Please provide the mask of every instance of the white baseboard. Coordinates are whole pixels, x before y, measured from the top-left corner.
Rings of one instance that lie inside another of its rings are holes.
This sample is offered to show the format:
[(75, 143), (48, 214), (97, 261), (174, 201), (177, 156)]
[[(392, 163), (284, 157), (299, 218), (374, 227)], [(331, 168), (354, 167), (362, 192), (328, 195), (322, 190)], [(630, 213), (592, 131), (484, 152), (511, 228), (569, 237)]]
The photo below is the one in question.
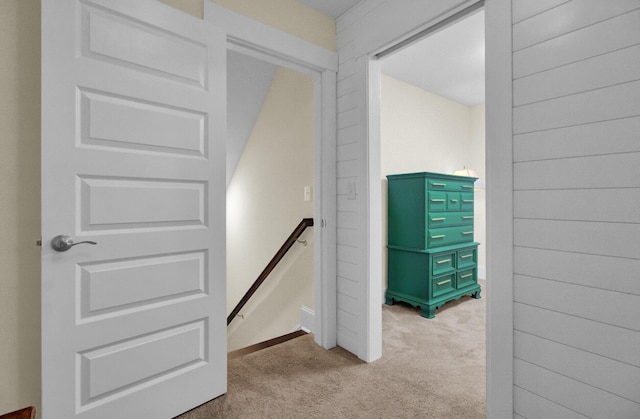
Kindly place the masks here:
[(301, 306), (301, 320), (300, 329), (308, 333), (313, 333), (314, 324), (315, 320), (315, 314), (313, 310), (305, 306)]

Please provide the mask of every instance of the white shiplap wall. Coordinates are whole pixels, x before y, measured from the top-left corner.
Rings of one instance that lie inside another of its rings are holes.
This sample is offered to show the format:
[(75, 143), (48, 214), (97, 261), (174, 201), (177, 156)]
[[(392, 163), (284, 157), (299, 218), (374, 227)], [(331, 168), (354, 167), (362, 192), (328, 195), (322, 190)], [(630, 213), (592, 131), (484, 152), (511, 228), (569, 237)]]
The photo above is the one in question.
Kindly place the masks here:
[(640, 0), (605, 0), (541, 1), (513, 0), (514, 286), (514, 416), (525, 418), (640, 418)]
[[(380, 211), (379, 192), (370, 188), (380, 188), (380, 176), (372, 172), (379, 169), (379, 163), (371, 165), (369, 160), (379, 158), (379, 144), (370, 144), (368, 140), (369, 130), (369, 117), (367, 107), (369, 97), (368, 74), (370, 67), (369, 56), (454, 13), (473, 1), (457, 0), (441, 0), (436, 2), (420, 0), (366, 0), (359, 3), (337, 20), (337, 44), (339, 60), (337, 83), (337, 301), (337, 343), (364, 360), (372, 361), (381, 356), (381, 288), (379, 250), (370, 251), (380, 244)], [(369, 179), (375, 179), (376, 184), (370, 186)]]

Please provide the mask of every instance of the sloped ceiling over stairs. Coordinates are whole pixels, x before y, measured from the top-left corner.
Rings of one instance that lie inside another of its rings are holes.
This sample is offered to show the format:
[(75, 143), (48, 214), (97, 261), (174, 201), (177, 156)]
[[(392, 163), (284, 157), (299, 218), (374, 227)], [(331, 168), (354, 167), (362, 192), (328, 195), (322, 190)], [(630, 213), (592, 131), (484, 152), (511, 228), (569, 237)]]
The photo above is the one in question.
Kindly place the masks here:
[(227, 62), (228, 69), (227, 136), (227, 186), (228, 186), (261, 110), (272, 83), (278, 66), (232, 51), (228, 51)]

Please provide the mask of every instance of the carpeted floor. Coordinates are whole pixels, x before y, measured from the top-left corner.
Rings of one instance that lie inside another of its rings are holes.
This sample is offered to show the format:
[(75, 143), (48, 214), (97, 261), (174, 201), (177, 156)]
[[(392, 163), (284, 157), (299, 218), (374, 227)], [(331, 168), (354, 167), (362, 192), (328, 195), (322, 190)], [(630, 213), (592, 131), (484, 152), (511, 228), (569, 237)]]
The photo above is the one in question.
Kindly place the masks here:
[(485, 298), (478, 300), (465, 296), (461, 300), (449, 303), (437, 311), (435, 319), (429, 320), (421, 317), (418, 310), (403, 305), (383, 306), (383, 357), (368, 365), (340, 347), (326, 351), (314, 344), (311, 334), (230, 361), (228, 365), (228, 393), (179, 417), (183, 419), (236, 418), (408, 418), (469, 419), (486, 417), (485, 390)]

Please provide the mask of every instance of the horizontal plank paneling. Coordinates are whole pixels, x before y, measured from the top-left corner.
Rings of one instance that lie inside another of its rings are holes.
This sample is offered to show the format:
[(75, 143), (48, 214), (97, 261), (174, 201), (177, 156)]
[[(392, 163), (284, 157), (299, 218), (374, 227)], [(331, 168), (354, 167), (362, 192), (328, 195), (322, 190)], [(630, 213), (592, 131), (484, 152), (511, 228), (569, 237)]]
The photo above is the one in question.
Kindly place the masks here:
[(357, 159), (352, 160), (342, 160), (337, 162), (336, 167), (336, 176), (338, 179), (354, 177), (358, 176), (358, 167), (359, 163)]
[(348, 59), (350, 60), (346, 60), (341, 64), (340, 65), (340, 70), (338, 74), (337, 80), (344, 80), (345, 78), (350, 76), (356, 72), (356, 60), (354, 59)]
[(521, 332), (516, 331), (514, 335), (514, 357), (566, 376), (571, 377), (579, 381), (605, 391), (613, 393), (640, 404), (640, 368), (581, 350)]
[(337, 330), (337, 341), (339, 346), (343, 348), (352, 353), (356, 354), (360, 353), (360, 347), (358, 341), (358, 335), (344, 329), (342, 326), (338, 325)]
[(608, 419), (612, 418), (621, 419), (637, 419), (640, 415), (640, 404), (634, 402), (588, 385), (521, 360), (515, 359), (514, 364), (514, 381), (517, 386), (560, 404), (572, 410), (593, 418)]
[(513, 53), (513, 75), (515, 79), (528, 75), (581, 60), (640, 43), (640, 10), (639, 10), (581, 29)]
[(354, 95), (344, 95), (337, 99), (337, 109), (338, 113), (346, 112), (347, 111), (353, 109), (357, 107), (357, 97)]
[(358, 327), (357, 322), (357, 318), (353, 311), (355, 307), (351, 304), (346, 304), (340, 306), (337, 311), (338, 323), (341, 327), (347, 330), (353, 334), (357, 334)]
[(625, 118), (548, 130), (522, 134), (514, 135), (514, 162), (607, 154), (613, 154), (627, 152), (640, 152), (640, 117)]
[(548, 160), (514, 163), (514, 190), (546, 189), (602, 188), (635, 188), (640, 187), (640, 153), (630, 153)]
[[(515, 302), (514, 307), (514, 328), (518, 330), (550, 340), (639, 367), (640, 367), (640, 343), (640, 333), (632, 330), (544, 309)], [(602, 310), (609, 309), (616, 309), (613, 307), (602, 307)]]
[(347, 199), (347, 193), (349, 185), (349, 183), (353, 182), (357, 182), (357, 178), (356, 177), (353, 177), (349, 178), (341, 178), (337, 179), (337, 185), (336, 183), (337, 190), (337, 194), (345, 199)]
[(337, 237), (337, 243), (347, 246), (357, 247), (359, 240), (360, 232), (355, 229), (339, 228), (336, 235)]
[(355, 47), (355, 41), (352, 39), (348, 41), (345, 40), (346, 44), (338, 47), (338, 55), (339, 53), (338, 62), (339, 66), (347, 61), (354, 59)]
[(354, 160), (358, 159), (359, 155), (358, 154), (360, 150), (358, 143), (350, 143), (346, 144), (338, 145), (336, 151), (337, 157), (337, 161), (343, 161)]
[(538, 190), (514, 191), (514, 218), (522, 218), (565, 220), (600, 221), (617, 222), (640, 223), (640, 188), (624, 188), (620, 189), (585, 189), (563, 190)]
[(580, 414), (556, 403), (541, 397), (535, 394), (516, 386), (514, 389), (514, 411), (521, 414), (523, 418), (566, 419), (587, 419), (588, 417)]
[[(612, 291), (519, 275), (514, 276), (514, 301), (605, 323), (634, 330), (640, 331), (640, 296)], [(604, 277), (603, 282), (612, 281), (616, 278)]]
[(338, 115), (338, 129), (341, 129), (357, 125), (358, 121), (359, 114), (357, 109), (352, 109), (347, 111), (343, 112)]
[[(514, 264), (516, 268), (515, 273), (524, 275), (605, 289), (640, 296), (640, 259), (630, 259), (541, 249), (514, 247)], [(614, 277), (616, 280), (607, 280)]]
[[(340, 145), (352, 144), (358, 142), (358, 137), (359, 127), (354, 125), (349, 127), (338, 130), (337, 137), (337, 144)], [(341, 150), (337, 150), (338, 152)], [(337, 157), (340, 158), (340, 156)]]
[(339, 212), (337, 215), (337, 228), (342, 229), (353, 229), (357, 228), (360, 224), (359, 216), (353, 212)]
[(529, 419), (541, 417), (640, 418), (640, 249), (640, 102), (640, 0), (599, 1), (595, 0), (576, 0), (561, 2), (513, 0), (513, 106), (514, 311), (515, 390), (514, 412)]
[(619, 0), (613, 1), (591, 0), (573, 0), (519, 23), (515, 24), (513, 28), (513, 49), (516, 51), (530, 46), (611, 18), (635, 9), (640, 8), (640, 0)]
[(355, 93), (357, 87), (355, 84), (355, 75), (351, 74), (347, 75), (341, 80), (337, 82), (337, 98), (340, 98), (346, 94)]
[(576, 252), (618, 257), (637, 258), (640, 254), (640, 225), (634, 224), (605, 223), (595, 222), (515, 219), (514, 224), (514, 245), (520, 246)]
[(357, 281), (358, 270), (358, 266), (352, 263), (339, 260), (337, 263), (336, 274), (342, 280), (349, 280), (353, 282)]
[(358, 205), (358, 201), (349, 199), (344, 195), (338, 195), (337, 200), (337, 212), (357, 212), (359, 208)]
[[(354, 247), (348, 246), (344, 246), (338, 243), (337, 246), (337, 261), (352, 262), (358, 260), (358, 255), (359, 249)], [(360, 278), (355, 278), (353, 279), (357, 280)]]
[(358, 300), (351, 294), (349, 294), (338, 291), (337, 296), (337, 303), (339, 307), (350, 307), (348, 306), (355, 307), (357, 304)]
[(378, 7), (387, 0), (370, 0), (368, 1), (363, 1), (359, 2), (353, 7), (342, 15), (336, 20), (336, 31), (340, 38), (350, 38), (344, 35), (344, 31), (357, 26), (360, 19)]
[(515, 80), (513, 86), (514, 107), (526, 104), (573, 94), (632, 81), (640, 79), (640, 44), (619, 50), (535, 74)]
[(566, 3), (571, 0), (539, 0), (535, 1), (527, 0), (512, 0), (512, 12), (513, 22), (516, 23), (541, 13), (564, 3)]
[(640, 115), (640, 80), (623, 84), (558, 98), (517, 107), (513, 109), (513, 125), (515, 134), (544, 130), (601, 121), (636, 116)]
[(345, 278), (341, 278), (337, 283), (337, 289), (338, 293), (343, 294), (349, 296), (355, 300), (353, 301), (357, 301), (358, 297), (358, 285), (356, 281), (350, 280)]

